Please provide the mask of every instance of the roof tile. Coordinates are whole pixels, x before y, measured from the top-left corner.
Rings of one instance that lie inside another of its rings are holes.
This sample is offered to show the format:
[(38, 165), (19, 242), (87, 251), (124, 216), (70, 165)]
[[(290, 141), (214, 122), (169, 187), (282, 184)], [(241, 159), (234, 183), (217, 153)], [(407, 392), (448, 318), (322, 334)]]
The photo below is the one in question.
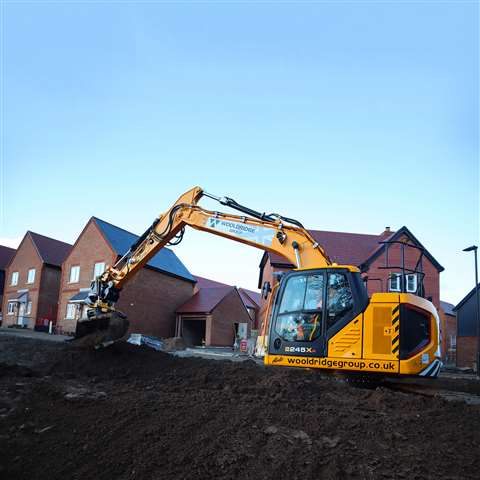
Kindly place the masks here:
[(223, 299), (227, 295), (235, 289), (235, 287), (227, 286), (222, 287), (218, 287), (202, 288), (175, 311), (178, 313), (211, 313), (214, 309)]
[(16, 250), (12, 248), (1, 245), (0, 246), (0, 270), (4, 270), (11, 260), (15, 254)]
[[(194, 278), (185, 266), (179, 259), (172, 250), (163, 247), (146, 265), (159, 271), (194, 282)], [(129, 250), (131, 246), (139, 237), (132, 233), (98, 218), (92, 217), (117, 255), (122, 256)]]
[(456, 307), (454, 305), (448, 302), (442, 301), (440, 301), (440, 305), (445, 314), (455, 316), (456, 314), (454, 310), (452, 310)]
[(40, 256), (44, 263), (60, 267), (72, 249), (72, 245), (34, 232), (28, 231), (26, 234), (30, 236), (38, 251)]
[(260, 305), (261, 301), (261, 297), (260, 293), (252, 291), (247, 289), (241, 288), (238, 289), (243, 302), (247, 308), (251, 308), (258, 309)]
[[(326, 231), (309, 230), (314, 239), (323, 247), (332, 261), (341, 265), (359, 265), (364, 262), (375, 249), (379, 247), (379, 242), (385, 239), (384, 234), (378, 235)], [(277, 254), (271, 253), (271, 263), (279, 266), (283, 265), (287, 266), (290, 265), (288, 260)]]
[(230, 287), (230, 285), (203, 277), (201, 277), (197, 275), (194, 276), (197, 281), (197, 287), (202, 288), (223, 287)]

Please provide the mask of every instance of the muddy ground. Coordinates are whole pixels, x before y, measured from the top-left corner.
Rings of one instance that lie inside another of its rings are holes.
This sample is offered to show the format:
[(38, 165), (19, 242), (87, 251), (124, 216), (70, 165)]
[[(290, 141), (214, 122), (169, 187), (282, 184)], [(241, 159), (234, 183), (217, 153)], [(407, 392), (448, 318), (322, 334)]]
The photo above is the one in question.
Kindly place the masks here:
[[(79, 351), (65, 345), (0, 335), (0, 479), (24, 479), (251, 479), (478, 479), (480, 470), (480, 406), (396, 391), (383, 387), (370, 389), (354, 387), (335, 377), (315, 371), (260, 367), (252, 362), (211, 361), (195, 358), (181, 358), (125, 344), (99, 352)], [(478, 384), (467, 383), (472, 391), (478, 389)]]

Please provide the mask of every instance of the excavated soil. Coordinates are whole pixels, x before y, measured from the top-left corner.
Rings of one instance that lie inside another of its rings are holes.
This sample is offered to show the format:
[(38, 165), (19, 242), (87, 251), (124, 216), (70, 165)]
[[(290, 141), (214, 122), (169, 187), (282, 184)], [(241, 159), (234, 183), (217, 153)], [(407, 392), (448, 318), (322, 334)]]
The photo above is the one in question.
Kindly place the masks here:
[(24, 479), (235, 479), (478, 479), (480, 470), (480, 406), (403, 392), (381, 387), (370, 389), (354, 387), (334, 377), (316, 371), (262, 367), (252, 362), (211, 361), (195, 358), (178, 358), (141, 347), (124, 344), (103, 351), (85, 352), (66, 345), (1, 335), (0, 340), (0, 479)]

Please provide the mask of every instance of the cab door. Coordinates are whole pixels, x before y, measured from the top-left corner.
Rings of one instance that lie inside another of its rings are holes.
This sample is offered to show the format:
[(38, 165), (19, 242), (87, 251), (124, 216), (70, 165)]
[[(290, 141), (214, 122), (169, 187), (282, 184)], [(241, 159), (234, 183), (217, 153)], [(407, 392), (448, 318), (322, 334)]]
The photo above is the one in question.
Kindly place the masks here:
[(324, 332), (324, 309), (326, 294), (326, 276), (323, 270), (311, 270), (291, 273), (282, 278), (281, 284), (275, 302), (270, 330), (269, 353), (279, 355), (293, 355), (322, 357), (326, 355), (326, 344)]

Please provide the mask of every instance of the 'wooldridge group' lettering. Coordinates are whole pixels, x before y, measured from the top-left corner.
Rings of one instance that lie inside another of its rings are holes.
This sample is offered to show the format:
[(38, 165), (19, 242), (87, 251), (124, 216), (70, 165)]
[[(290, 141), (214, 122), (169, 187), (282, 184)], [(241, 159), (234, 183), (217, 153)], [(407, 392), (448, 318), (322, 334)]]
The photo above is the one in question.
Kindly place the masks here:
[(207, 224), (209, 228), (224, 232), (234, 236), (248, 240), (263, 245), (271, 245), (274, 237), (275, 230), (265, 227), (245, 224), (232, 221), (223, 220), (216, 218), (209, 218)]
[(396, 367), (395, 362), (377, 362), (373, 361), (367, 362), (360, 360), (333, 360), (326, 358), (321, 359), (317, 358), (292, 358), (287, 358), (287, 363), (293, 365), (318, 366), (328, 368), (345, 368), (363, 370), (370, 370), (395, 371)]
[(240, 230), (246, 231), (250, 233), (255, 233), (255, 228), (242, 224), (237, 224), (230, 222), (221, 222), (221, 225), (224, 226), (235, 229)]

